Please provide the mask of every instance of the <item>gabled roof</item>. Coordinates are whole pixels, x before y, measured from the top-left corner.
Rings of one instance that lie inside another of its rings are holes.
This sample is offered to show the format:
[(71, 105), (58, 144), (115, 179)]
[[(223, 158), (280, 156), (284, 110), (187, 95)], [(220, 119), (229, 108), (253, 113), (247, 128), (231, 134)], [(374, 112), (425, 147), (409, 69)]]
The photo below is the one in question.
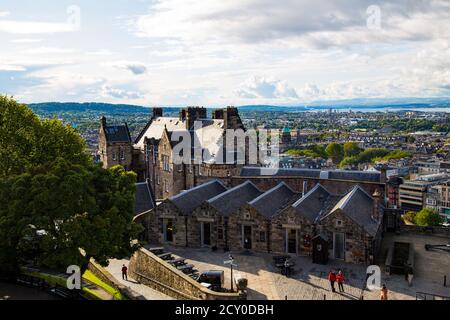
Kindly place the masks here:
[(123, 125), (108, 125), (104, 127), (104, 130), (107, 142), (130, 142), (131, 144), (131, 136), (127, 125), (126, 123)]
[(251, 181), (247, 181), (243, 183), (208, 200), (207, 202), (219, 212), (224, 215), (227, 216), (234, 212), (243, 205), (261, 195), (262, 193)]
[(331, 215), (338, 210), (339, 210), (360, 226), (368, 233), (372, 236), (375, 236), (378, 230), (380, 223), (374, 219), (372, 217), (374, 203), (374, 199), (365, 191), (357, 184), (353, 189), (342, 198), (327, 215), (322, 218), (323, 219)]
[(200, 206), (203, 202), (216, 196), (226, 191), (227, 188), (220, 180), (216, 179), (182, 192), (168, 199), (172, 203), (185, 215), (191, 214), (193, 210)]
[[(180, 136), (185, 136), (185, 132), (189, 133), (191, 140), (191, 148), (198, 147), (205, 153), (203, 159), (222, 157), (223, 152), (221, 150), (223, 146), (222, 137), (225, 131), (223, 119), (196, 119), (197, 122), (202, 124), (198, 128), (194, 126), (186, 130), (186, 120), (181, 120), (176, 117), (155, 117), (150, 121), (139, 135), (135, 142), (136, 147), (143, 149), (145, 138), (150, 139), (160, 140), (165, 129), (167, 130), (172, 147), (178, 143), (178, 141), (172, 141), (172, 134), (177, 131), (180, 132)], [(182, 141), (183, 137), (175, 140)], [(193, 149), (191, 155), (194, 156)]]
[(135, 142), (138, 147), (143, 147), (144, 139), (146, 137), (149, 139), (153, 138), (156, 140), (160, 140), (162, 136), (165, 126), (169, 132), (179, 130), (185, 130), (185, 121), (180, 120), (178, 117), (157, 117), (151, 119), (147, 125), (139, 135)]
[(291, 206), (295, 209), (295, 212), (301, 215), (310, 221), (310, 222), (315, 223), (317, 218), (324, 212), (327, 207), (328, 202), (332, 196), (321, 184), (318, 184), (300, 199)]
[(142, 182), (140, 183), (136, 183), (135, 204), (135, 216), (145, 213), (155, 208), (155, 203), (152, 191), (150, 187), (147, 182)]
[(294, 192), (288, 185), (282, 182), (275, 187), (265, 192), (250, 202), (249, 201), (249, 205), (253, 206), (260, 213), (267, 218), (273, 217), (279, 210), (283, 208), (291, 202), (293, 198), (298, 196), (298, 193)]

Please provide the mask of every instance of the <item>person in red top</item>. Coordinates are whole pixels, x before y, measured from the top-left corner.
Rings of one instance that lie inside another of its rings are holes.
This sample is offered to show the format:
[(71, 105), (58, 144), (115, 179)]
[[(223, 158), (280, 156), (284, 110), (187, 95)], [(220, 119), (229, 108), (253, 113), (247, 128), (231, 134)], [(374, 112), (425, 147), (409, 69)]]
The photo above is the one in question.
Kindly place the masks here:
[(121, 270), (122, 272), (122, 278), (125, 280), (127, 280), (127, 268), (124, 263), (123, 266)]
[(337, 274), (336, 279), (338, 284), (339, 292), (344, 292), (344, 288), (343, 283), (345, 279), (343, 274), (340, 269)]
[(331, 270), (328, 276), (328, 280), (329, 280), (331, 286), (332, 292), (335, 292), (335, 288), (334, 286), (336, 279), (336, 275), (334, 270)]

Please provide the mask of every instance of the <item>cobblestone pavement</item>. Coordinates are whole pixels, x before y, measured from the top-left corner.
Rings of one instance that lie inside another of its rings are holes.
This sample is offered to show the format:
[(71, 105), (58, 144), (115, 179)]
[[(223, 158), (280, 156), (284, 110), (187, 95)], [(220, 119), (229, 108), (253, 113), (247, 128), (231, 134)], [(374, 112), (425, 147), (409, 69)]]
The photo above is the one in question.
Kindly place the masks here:
[(141, 284), (136, 281), (129, 276), (127, 281), (122, 279), (121, 268), (124, 263), (127, 267), (130, 260), (125, 260), (109, 259), (109, 266), (105, 268), (122, 284), (130, 288), (144, 296), (148, 300), (171, 300), (174, 299), (166, 295), (143, 284)]
[[(380, 295), (379, 290), (370, 291), (366, 289), (362, 293), (362, 288), (365, 280), (366, 268), (362, 266), (335, 261), (331, 261), (326, 265), (312, 264), (310, 257), (295, 257), (295, 272), (288, 278), (277, 271), (272, 264), (272, 255), (260, 253), (232, 252), (237, 266), (235, 271), (248, 279), (249, 293), (248, 298), (258, 300), (264, 299), (335, 300), (359, 300), (362, 294), (365, 300), (378, 300)], [(446, 273), (450, 283), (450, 254), (443, 252), (425, 251), (424, 244), (440, 244), (447, 243), (449, 239), (430, 236), (406, 235), (386, 235), (380, 255), (380, 261), (379, 265), (382, 271), (382, 283), (385, 283), (389, 291), (389, 300), (405, 300), (416, 299), (416, 292), (432, 293), (450, 297), (450, 284), (443, 286), (443, 278)], [(414, 242), (415, 252), (415, 273), (412, 285), (410, 287), (404, 277), (399, 275), (387, 275), (383, 272), (384, 268), (383, 264), (389, 244), (394, 241)], [(228, 254), (220, 251), (214, 252), (208, 249), (181, 248), (167, 246), (166, 250), (186, 259), (200, 271), (213, 270), (225, 270), (225, 286), (230, 288), (230, 268), (223, 264), (224, 260), (228, 260)], [(346, 278), (345, 293), (332, 293), (327, 278), (330, 269), (342, 270)]]

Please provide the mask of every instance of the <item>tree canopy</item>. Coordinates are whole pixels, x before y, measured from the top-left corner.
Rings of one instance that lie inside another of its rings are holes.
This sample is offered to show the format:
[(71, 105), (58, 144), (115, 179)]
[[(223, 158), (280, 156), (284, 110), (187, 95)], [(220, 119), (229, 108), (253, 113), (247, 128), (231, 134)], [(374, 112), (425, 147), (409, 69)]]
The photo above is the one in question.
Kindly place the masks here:
[(334, 142), (333, 142), (329, 144), (328, 145), (325, 150), (328, 157), (332, 159), (333, 163), (337, 164), (341, 162), (344, 156), (344, 149), (342, 145)]
[[(104, 169), (95, 164), (87, 152), (84, 141), (73, 129), (57, 120), (41, 120), (31, 112), (26, 105), (20, 104), (8, 97), (0, 97), (0, 198), (0, 264), (0, 272), (15, 272), (21, 263), (32, 261), (38, 265), (61, 270), (72, 264), (83, 266), (91, 256), (105, 266), (109, 258), (115, 257), (120, 258), (131, 254), (138, 247), (130, 242), (140, 233), (140, 227), (132, 222), (134, 210), (134, 199), (136, 175), (131, 172), (127, 172), (120, 166), (108, 169)], [(80, 255), (79, 248), (85, 250), (86, 256)]]
[(435, 210), (428, 208), (424, 208), (415, 215), (414, 219), (414, 223), (419, 226), (436, 226), (440, 225), (443, 221), (443, 219), (436, 210)]

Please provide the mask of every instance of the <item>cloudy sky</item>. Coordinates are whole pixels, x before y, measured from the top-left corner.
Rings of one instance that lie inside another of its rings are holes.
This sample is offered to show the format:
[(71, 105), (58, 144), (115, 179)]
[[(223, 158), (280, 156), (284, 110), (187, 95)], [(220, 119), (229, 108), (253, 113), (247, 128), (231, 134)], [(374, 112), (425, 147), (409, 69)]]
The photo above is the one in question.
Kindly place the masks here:
[(450, 97), (450, 0), (399, 0), (395, 1), (371, 0), (279, 0), (113, 0), (0, 0), (0, 92), (12, 95), (24, 102), (63, 101), (92, 101), (148, 105), (224, 105), (267, 104), (296, 105), (313, 101), (359, 98)]

